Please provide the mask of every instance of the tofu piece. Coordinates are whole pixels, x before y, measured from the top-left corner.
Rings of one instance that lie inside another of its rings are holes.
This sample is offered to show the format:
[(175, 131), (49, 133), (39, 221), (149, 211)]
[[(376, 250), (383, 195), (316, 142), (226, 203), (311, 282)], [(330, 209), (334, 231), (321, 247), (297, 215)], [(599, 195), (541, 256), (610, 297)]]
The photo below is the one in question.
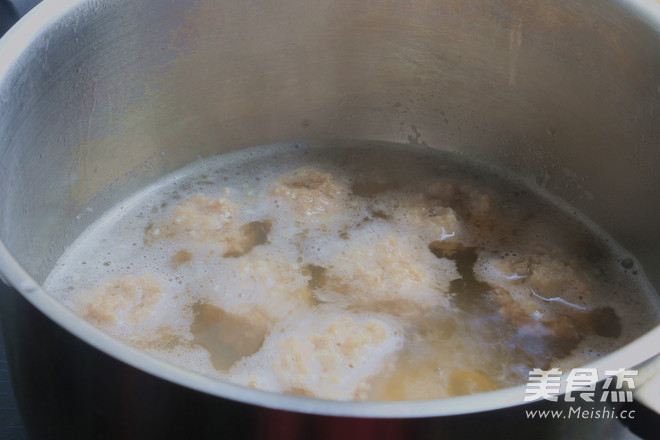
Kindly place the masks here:
[(387, 316), (362, 313), (358, 314), (328, 307), (321, 307), (305, 315), (299, 315), (275, 327), (267, 337), (261, 349), (255, 354), (243, 359), (233, 367), (228, 376), (233, 381), (259, 389), (276, 392), (284, 392), (335, 400), (365, 400), (370, 388), (369, 379), (388, 368), (389, 363), (403, 345), (403, 330), (400, 325)]
[(448, 294), (450, 281), (459, 277), (453, 262), (436, 258), (420, 243), (416, 247), (402, 237), (391, 234), (375, 239), (366, 233), (356, 244), (336, 256), (333, 266), (327, 269), (327, 283), (331, 289), (344, 295), (352, 304), (375, 310), (402, 314), (431, 310), (438, 307), (447, 307), (449, 303)]
[(345, 196), (348, 192), (347, 187), (330, 174), (308, 167), (303, 167), (283, 176), (273, 183), (270, 193), (291, 207), (299, 221), (312, 221), (334, 215), (342, 211), (345, 200)]
[(149, 320), (164, 294), (163, 286), (153, 274), (147, 274), (141, 277), (129, 274), (115, 280), (108, 281), (90, 295), (85, 295), (81, 297), (82, 302), (81, 307), (83, 316), (105, 329), (125, 325), (135, 326)]

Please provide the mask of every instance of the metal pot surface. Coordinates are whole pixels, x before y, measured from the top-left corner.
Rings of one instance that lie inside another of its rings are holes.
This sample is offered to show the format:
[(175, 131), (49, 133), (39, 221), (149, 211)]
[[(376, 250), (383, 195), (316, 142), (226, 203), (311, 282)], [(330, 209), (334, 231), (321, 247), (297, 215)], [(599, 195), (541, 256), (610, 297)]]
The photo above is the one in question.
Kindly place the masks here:
[[(524, 409), (556, 408), (546, 401), (522, 405), (525, 386), (476, 395), (424, 402), (336, 402), (267, 393), (209, 379), (160, 362), (117, 341), (75, 316), (39, 287), (64, 249), (107, 208), (167, 173), (197, 159), (237, 149), (291, 140), (361, 139), (420, 144), (461, 153), (509, 171), (552, 192), (586, 214), (638, 258), (654, 286), (660, 287), (660, 66), (660, 5), (650, 0), (490, 0), (486, 1), (442, 0), (392, 1), (297, 0), (235, 2), (206, 0), (133, 2), (125, 0), (46, 0), (29, 13), (0, 41), (0, 274), (14, 290), (1, 298), (8, 351), (19, 404), (28, 430), (36, 438), (165, 438), (181, 436), (243, 438), (445, 438), (503, 437), (598, 438), (628, 432), (616, 420), (526, 420)], [(630, 344), (590, 365), (601, 370), (639, 367), (660, 353), (660, 326)]]

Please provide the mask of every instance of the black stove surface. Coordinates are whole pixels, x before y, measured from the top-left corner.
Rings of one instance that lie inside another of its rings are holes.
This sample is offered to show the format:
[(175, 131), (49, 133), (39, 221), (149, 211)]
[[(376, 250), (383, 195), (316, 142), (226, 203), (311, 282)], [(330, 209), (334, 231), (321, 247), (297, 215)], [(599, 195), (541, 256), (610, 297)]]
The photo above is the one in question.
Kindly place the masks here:
[[(11, 440), (28, 439), (27, 434), (21, 419), (17, 406), (9, 373), (5, 349), (4, 336), (2, 330), (1, 321), (0, 324), (0, 439), (5, 440)], [(0, 295), (6, 294), (5, 290), (8, 289), (4, 284), (0, 283)]]
[[(0, 440), (16, 440), (28, 438), (18, 410), (9, 373), (2, 326), (0, 321)], [(32, 7), (38, 3), (38, 0), (0, 0), (0, 37), (23, 15)], [(0, 295), (5, 294), (8, 288), (0, 281)]]

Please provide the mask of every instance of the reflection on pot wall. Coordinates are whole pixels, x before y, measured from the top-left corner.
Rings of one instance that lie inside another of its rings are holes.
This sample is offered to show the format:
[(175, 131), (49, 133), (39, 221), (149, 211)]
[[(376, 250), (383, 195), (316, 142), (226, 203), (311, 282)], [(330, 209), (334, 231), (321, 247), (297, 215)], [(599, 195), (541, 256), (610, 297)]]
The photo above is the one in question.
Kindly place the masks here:
[[(82, 227), (98, 214), (82, 209), (103, 189), (105, 197), (90, 206), (103, 206), (185, 162), (232, 149), (290, 139), (375, 139), (426, 144), (438, 148), (461, 151), (485, 161), (494, 162), (541, 184), (585, 211), (630, 247), (646, 246), (659, 240), (646, 204), (628, 194), (660, 195), (652, 159), (657, 156), (657, 122), (651, 111), (658, 100), (658, 62), (653, 32), (613, 5), (536, 1), (490, 2), (472, 5), (457, 1), (396, 3), (313, 2), (306, 5), (257, 3), (239, 6), (200, 1), (189, 4), (165, 0), (157, 8), (147, 5), (92, 8), (96, 19), (87, 24), (71, 22), (66, 32), (48, 32), (35, 52), (42, 60), (39, 69), (16, 80), (9, 100), (33, 102), (38, 111), (27, 107), (4, 122), (12, 140), (7, 155), (10, 161), (25, 159), (26, 166), (9, 172), (11, 180), (23, 188), (28, 180), (53, 191), (34, 195), (35, 206), (48, 206), (51, 228), (29, 223), (13, 214), (32, 210), (24, 197), (12, 199), (3, 208), (8, 220), (2, 233), (11, 250), (42, 279), (53, 259), (79, 230), (77, 224), (63, 237), (50, 234), (78, 215)], [(52, 242), (58, 242), (49, 252), (49, 262), (35, 267), (31, 256), (45, 254), (37, 243)], [(644, 240), (638, 239), (626, 226), (632, 217)], [(40, 155), (29, 154), (23, 145), (40, 146)], [(23, 249), (26, 237), (44, 238)], [(28, 218), (43, 218), (43, 212), (28, 212)]]

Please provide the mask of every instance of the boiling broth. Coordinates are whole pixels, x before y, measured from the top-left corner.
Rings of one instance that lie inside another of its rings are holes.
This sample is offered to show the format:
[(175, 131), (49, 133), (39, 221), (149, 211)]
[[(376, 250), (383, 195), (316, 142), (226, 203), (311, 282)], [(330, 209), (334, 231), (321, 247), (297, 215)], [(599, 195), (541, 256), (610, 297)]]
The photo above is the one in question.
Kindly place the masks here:
[(343, 400), (399, 400), (440, 398), (492, 390), (525, 382), (531, 368), (569, 368), (582, 365), (633, 340), (658, 323), (658, 299), (634, 258), (591, 224), (536, 188), (455, 155), (426, 148), (380, 143), (353, 142), (323, 145), (287, 144), (255, 148), (201, 160), (165, 178), (107, 212), (65, 252), (44, 284), (47, 290), (85, 318), (119, 338), (162, 359), (209, 376), (267, 390)]

